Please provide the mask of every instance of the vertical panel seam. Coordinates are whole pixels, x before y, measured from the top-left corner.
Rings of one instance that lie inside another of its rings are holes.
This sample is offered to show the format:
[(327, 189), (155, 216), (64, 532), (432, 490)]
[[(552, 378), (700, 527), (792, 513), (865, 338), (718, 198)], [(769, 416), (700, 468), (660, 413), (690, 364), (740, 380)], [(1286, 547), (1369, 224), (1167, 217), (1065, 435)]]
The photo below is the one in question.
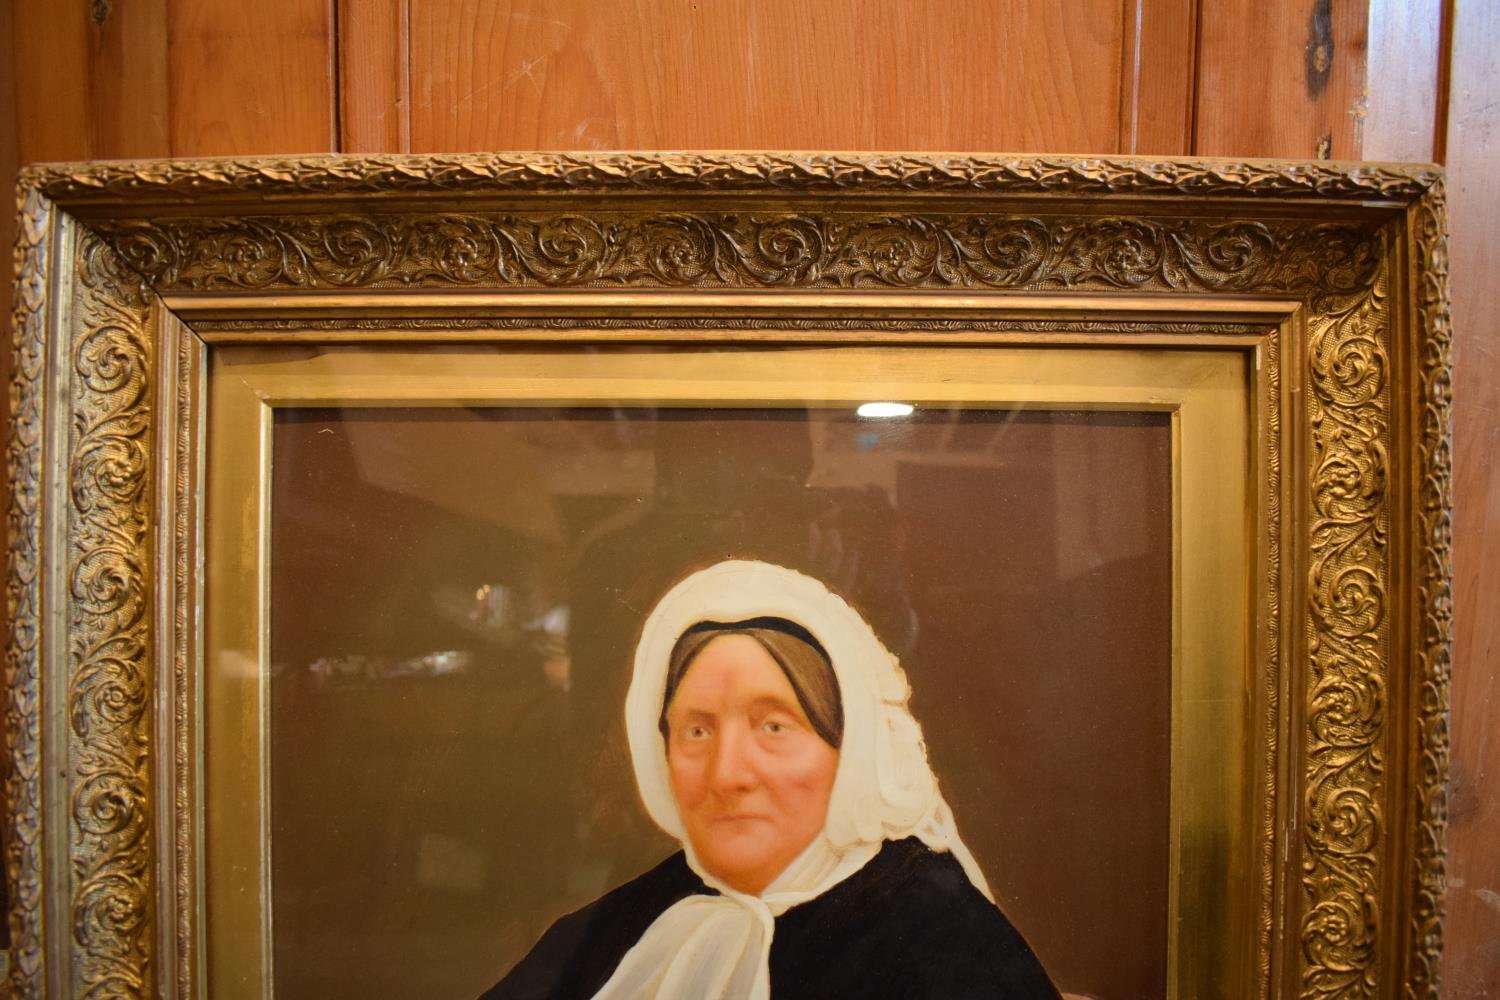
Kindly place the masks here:
[(1120, 110), (1116, 148), (1118, 152), (1129, 155), (1136, 155), (1139, 145), (1139, 126), (1141, 91), (1143, 15), (1145, 0), (1123, 0), (1121, 11), (1122, 34), (1120, 56)]
[(412, 118), (411, 47), (411, 0), (400, 0), (399, 13), (399, 28), (400, 34), (398, 52), (398, 92), (402, 101), (398, 116), (398, 141), (401, 153), (410, 153), (412, 149)]
[(329, 76), (331, 96), (330, 149), (337, 153), (343, 152), (347, 144), (344, 128), (343, 102), (345, 89), (343, 85), (344, 55), (341, 43), (341, 20), (339, 16), (340, 0), (329, 0)]
[(1190, 59), (1187, 131), (1187, 155), (1199, 155), (1199, 112), (1201, 89), (1203, 0), (1192, 0), (1190, 6), (1192, 22), (1191, 29), (1192, 41), (1189, 54)]
[(1456, 0), (1443, 0), (1440, 9), (1437, 74), (1434, 113), (1432, 155), (1436, 163), (1446, 165), (1450, 119), (1454, 25), (1456, 18)]

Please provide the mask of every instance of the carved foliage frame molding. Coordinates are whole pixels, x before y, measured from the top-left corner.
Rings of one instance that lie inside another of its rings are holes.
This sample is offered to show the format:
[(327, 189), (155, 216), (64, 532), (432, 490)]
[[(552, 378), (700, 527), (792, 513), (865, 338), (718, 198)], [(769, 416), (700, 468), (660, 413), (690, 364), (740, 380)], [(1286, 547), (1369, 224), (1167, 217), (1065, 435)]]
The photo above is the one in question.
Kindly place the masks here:
[[(1258, 970), (1262, 996), (1435, 998), (1441, 940), (1450, 615), (1450, 349), (1442, 178), (1435, 168), (1357, 165), (906, 156), (537, 154), (454, 157), (118, 163), (32, 167), (22, 172), (9, 441), (6, 852), (16, 997), (194, 996), (192, 743), (183, 726), (195, 670), (184, 638), (192, 613), (195, 353), (215, 337), (392, 337), (389, 320), (302, 317), (295, 304), (345, 301), (355, 290), (444, 294), (513, 290), (738, 292), (745, 303), (784, 292), (899, 292), (907, 318), (862, 319), (754, 313), (615, 318), (534, 308), (522, 318), (421, 312), (403, 318), (404, 339), (503, 336), (516, 329), (562, 341), (654, 330), (679, 337), (845, 338), (880, 329), (939, 343), (949, 335), (1075, 342), (1105, 331), (1159, 345), (1204, 337), (1204, 326), (1170, 321), (1176, 303), (1206, 299), (1292, 302), (1286, 323), (1225, 326), (1218, 333), (1261, 338), (1277, 389), (1264, 422), (1262, 654), (1270, 666), (1255, 725), (1264, 733)], [(1070, 304), (1049, 321), (923, 312), (951, 291), (1051, 297)], [(276, 295), (279, 309), (253, 319), (214, 317), (215, 293)], [(1136, 323), (1090, 321), (1088, 303), (1106, 307), (1113, 296), (1160, 304), (1163, 315)]]

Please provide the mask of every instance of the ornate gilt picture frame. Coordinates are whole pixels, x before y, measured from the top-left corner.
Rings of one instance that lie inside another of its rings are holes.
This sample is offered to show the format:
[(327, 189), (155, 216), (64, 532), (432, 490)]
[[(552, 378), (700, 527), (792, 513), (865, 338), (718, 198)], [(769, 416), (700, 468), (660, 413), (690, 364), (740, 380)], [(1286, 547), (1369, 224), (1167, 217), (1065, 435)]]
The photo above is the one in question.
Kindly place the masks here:
[[(559, 154), (58, 164), (22, 170), (9, 472), (6, 843), (12, 986), (17, 997), (273, 995), (269, 743), (270, 450), (277, 412), (292, 408), (685, 406), (771, 408), (899, 397), (934, 406), (1159, 413), (1170, 448), (1171, 607), (1170, 834), (1163, 982), (1170, 997), (1436, 997), (1441, 942), (1451, 581), (1449, 328), (1442, 173), (1426, 166), (897, 155)], [(943, 718), (920, 720), (938, 757)]]

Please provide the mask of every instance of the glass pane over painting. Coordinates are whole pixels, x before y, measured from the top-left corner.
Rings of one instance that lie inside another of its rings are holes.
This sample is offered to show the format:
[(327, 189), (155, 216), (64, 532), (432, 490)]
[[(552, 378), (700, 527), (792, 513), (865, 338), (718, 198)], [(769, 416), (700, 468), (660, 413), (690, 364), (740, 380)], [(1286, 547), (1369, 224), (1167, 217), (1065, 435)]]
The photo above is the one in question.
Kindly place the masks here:
[(939, 784), (999, 903), (1063, 990), (1105, 998), (1167, 993), (1172, 731), (1173, 552), (1171, 415), (1162, 412), (916, 407), (911, 413), (861, 417), (855, 407), (696, 407), (612, 406), (276, 408), (272, 427), (270, 577), (270, 803), (274, 981), (277, 996), (474, 996), (500, 978), (556, 919), (645, 871), (679, 848), (642, 811), (625, 744), (621, 711), (640, 625), (661, 593), (692, 570), (730, 557), (775, 563), (816, 578), (850, 602), (903, 665)]

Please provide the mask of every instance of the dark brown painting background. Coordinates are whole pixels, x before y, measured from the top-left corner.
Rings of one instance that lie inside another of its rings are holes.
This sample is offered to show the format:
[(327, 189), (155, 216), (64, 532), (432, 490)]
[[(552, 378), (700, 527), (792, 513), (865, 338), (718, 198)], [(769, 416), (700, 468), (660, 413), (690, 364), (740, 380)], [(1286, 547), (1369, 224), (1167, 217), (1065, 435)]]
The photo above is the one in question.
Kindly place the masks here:
[(629, 878), (676, 848), (642, 817), (618, 724), (635, 633), (658, 594), (691, 568), (728, 557), (765, 558), (819, 576), (857, 605), (904, 664), (940, 783), (1000, 902), (1064, 990), (1113, 999), (1164, 995), (1167, 927), (1171, 596), (1170, 433), (1165, 417), (1149, 414), (932, 411), (889, 423), (837, 411), (594, 409), (280, 411), (274, 437), (272, 576), (272, 765), (274, 973), (278, 997), (473, 996), (503, 974), (553, 918)]

